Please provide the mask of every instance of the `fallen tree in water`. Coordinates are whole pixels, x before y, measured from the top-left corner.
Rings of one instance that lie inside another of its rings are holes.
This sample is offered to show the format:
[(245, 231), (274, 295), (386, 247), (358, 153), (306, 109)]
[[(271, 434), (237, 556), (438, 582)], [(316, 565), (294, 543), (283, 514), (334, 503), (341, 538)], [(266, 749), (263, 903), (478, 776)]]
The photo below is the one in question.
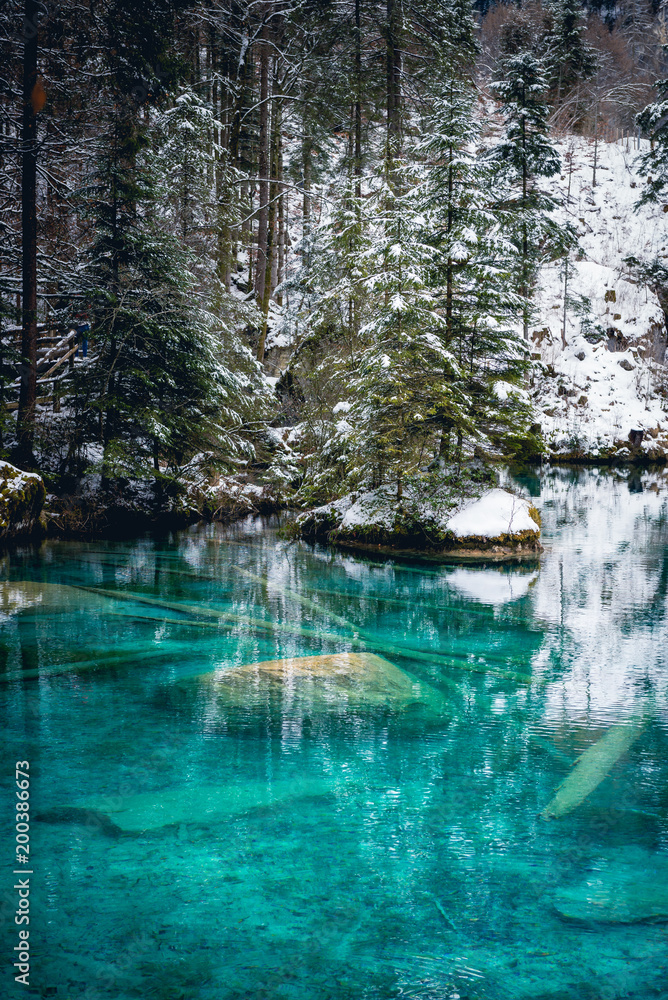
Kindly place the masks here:
[(566, 815), (578, 806), (593, 792), (609, 773), (618, 760), (634, 744), (645, 728), (646, 723), (643, 719), (608, 730), (603, 737), (584, 752), (573, 769), (558, 787), (554, 796), (541, 813), (541, 818), (548, 820)]

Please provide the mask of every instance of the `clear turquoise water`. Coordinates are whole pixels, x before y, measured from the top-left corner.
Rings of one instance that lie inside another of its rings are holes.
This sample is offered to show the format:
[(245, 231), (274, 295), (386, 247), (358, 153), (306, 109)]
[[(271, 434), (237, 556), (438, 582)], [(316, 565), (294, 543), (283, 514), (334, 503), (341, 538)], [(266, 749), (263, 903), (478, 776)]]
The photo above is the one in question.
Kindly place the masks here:
[[(4, 964), (0, 996), (92, 998), (284, 998), (309, 1000), (411, 997), (425, 1000), (668, 997), (668, 924), (566, 919), (554, 902), (570, 891), (590, 911), (596, 880), (616, 878), (633, 907), (635, 888), (648, 872), (668, 912), (668, 740), (666, 703), (668, 591), (668, 492), (663, 478), (604, 475), (553, 471), (525, 480), (542, 512), (545, 552), (539, 565), (510, 570), (392, 564), (280, 541), (271, 522), (201, 527), (173, 536), (127, 542), (49, 543), (5, 557), (0, 628), (0, 708), (4, 720), (0, 820), (4, 881), (0, 894)], [(441, 714), (358, 700), (351, 709), (294, 687), (244, 706), (226, 706), (197, 675), (262, 660), (350, 650), (352, 633), (341, 620), (359, 630), (356, 638), (441, 694), (447, 706)], [(199, 787), (266, 788), (270, 801), (211, 819), (194, 815), (142, 833), (114, 836), (66, 809), (154, 794), (157, 801), (197, 801)], [(31, 824), (31, 992), (12, 982), (13, 914), (13, 763), (30, 760), (32, 810), (66, 821)], [(610, 729), (642, 714), (649, 720), (646, 730), (589, 797), (568, 815), (549, 823), (537, 817), (580, 753)], [(72, 589), (82, 585), (188, 605), (189, 612)], [(256, 624), (192, 613), (196, 606), (256, 620)]]

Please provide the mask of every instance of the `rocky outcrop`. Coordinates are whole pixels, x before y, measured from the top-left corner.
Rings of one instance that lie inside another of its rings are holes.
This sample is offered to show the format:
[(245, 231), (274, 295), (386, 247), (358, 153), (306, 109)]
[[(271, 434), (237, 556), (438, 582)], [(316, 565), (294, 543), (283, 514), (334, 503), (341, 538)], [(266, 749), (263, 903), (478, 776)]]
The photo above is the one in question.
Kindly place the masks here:
[(0, 462), (0, 540), (7, 540), (17, 536), (27, 534), (34, 530), (38, 522), (46, 497), (45, 486), (40, 476), (34, 473), (25, 472), (6, 462)]

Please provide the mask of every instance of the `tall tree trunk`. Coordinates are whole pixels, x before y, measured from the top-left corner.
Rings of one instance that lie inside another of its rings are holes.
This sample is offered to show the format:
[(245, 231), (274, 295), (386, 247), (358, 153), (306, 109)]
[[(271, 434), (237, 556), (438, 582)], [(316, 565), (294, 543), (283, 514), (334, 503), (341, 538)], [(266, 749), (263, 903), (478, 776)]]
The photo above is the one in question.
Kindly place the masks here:
[(522, 123), (522, 148), (523, 152), (522, 165), (522, 209), (523, 213), (522, 232), (522, 279), (521, 294), (524, 300), (523, 305), (523, 339), (528, 342), (529, 338), (528, 328), (529, 324), (529, 279), (530, 275), (529, 266), (529, 254), (527, 221), (528, 199), (528, 169), (526, 124), (523, 118)]
[[(276, 279), (275, 286), (280, 285), (284, 278), (284, 274), (286, 243), (286, 196), (283, 181), (284, 177), (282, 136), (280, 126), (277, 135), (277, 183), (278, 199), (278, 240), (276, 268)], [(283, 305), (283, 295), (279, 293), (276, 297), (278, 305)]]
[(361, 193), (362, 159), (361, 147), (362, 139), (362, 107), (361, 102), (362, 80), (361, 37), (361, 21), (360, 0), (355, 0), (355, 95), (354, 118), (354, 167), (356, 210), (358, 225), (361, 220)]
[(386, 51), (387, 103), (387, 134), (388, 156), (391, 160), (398, 152), (400, 145), (401, 119), (401, 78), (402, 60), (400, 44), (401, 12), (401, 0), (387, 0)]
[(21, 142), (22, 156), (22, 354), (19, 404), (17, 418), (18, 460), (25, 464), (34, 464), (33, 452), (36, 394), (37, 323), (37, 223), (36, 200), (37, 160), (37, 112), (41, 104), (37, 76), (38, 34), (37, 30), (38, 0), (25, 0), (24, 10), (23, 109)]
[[(272, 291), (272, 279), (274, 272), (274, 263), (276, 256), (276, 234), (278, 179), (279, 136), (281, 112), (280, 101), (277, 96), (273, 106), (270, 151), (270, 169), (271, 179), (269, 189), (267, 231), (264, 272), (261, 303), (262, 318), (262, 325), (257, 354), (257, 360), (262, 362), (264, 358), (268, 319), (269, 304)], [(274, 80), (275, 89), (278, 90), (278, 83)]]
[[(454, 333), (453, 326), (453, 293), (454, 263), (452, 258), (448, 257), (446, 269), (446, 345), (449, 346), (452, 342)], [(447, 233), (449, 242), (454, 224), (454, 184), (455, 174), (453, 141), (451, 140), (449, 145), (448, 162), (448, 186)], [(451, 83), (450, 94), (450, 105), (452, 110), (453, 98), (453, 87)]]
[(281, 218), (282, 166), (282, 146), (281, 139), (282, 117), (281, 86), (278, 74), (278, 64), (275, 62), (272, 89), (271, 167), (270, 200), (269, 227), (273, 229), (272, 245), (274, 249), (271, 262), (270, 275), (270, 295), (273, 294), (279, 280), (278, 276), (280, 264), (282, 222)]
[(562, 349), (565, 349), (567, 345), (566, 336), (567, 314), (568, 290), (569, 266), (569, 255), (566, 254), (564, 266), (564, 296), (563, 313), (561, 338), (562, 344)]
[(257, 259), (255, 285), (256, 297), (259, 304), (264, 301), (265, 277), (267, 270), (267, 248), (269, 213), (270, 139), (269, 72), (270, 52), (268, 28), (265, 24), (262, 31), (262, 39), (260, 47), (260, 108), (258, 161), (259, 189), (259, 201), (257, 247)]
[(311, 214), (311, 159), (312, 149), (311, 138), (307, 131), (308, 125), (305, 120), (305, 133), (302, 140), (302, 150), (303, 204), (302, 208), (303, 222), (303, 236), (305, 237), (308, 233), (310, 228)]

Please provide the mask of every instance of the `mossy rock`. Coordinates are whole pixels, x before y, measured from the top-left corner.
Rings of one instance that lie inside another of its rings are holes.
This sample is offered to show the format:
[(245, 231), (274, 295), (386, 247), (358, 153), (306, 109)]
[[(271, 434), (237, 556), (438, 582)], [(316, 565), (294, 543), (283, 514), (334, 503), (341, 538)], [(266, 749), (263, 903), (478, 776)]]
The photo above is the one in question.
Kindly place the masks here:
[(45, 486), (40, 476), (34, 473), (25, 472), (6, 462), (0, 462), (0, 539), (6, 539), (31, 532), (37, 523), (46, 498)]

